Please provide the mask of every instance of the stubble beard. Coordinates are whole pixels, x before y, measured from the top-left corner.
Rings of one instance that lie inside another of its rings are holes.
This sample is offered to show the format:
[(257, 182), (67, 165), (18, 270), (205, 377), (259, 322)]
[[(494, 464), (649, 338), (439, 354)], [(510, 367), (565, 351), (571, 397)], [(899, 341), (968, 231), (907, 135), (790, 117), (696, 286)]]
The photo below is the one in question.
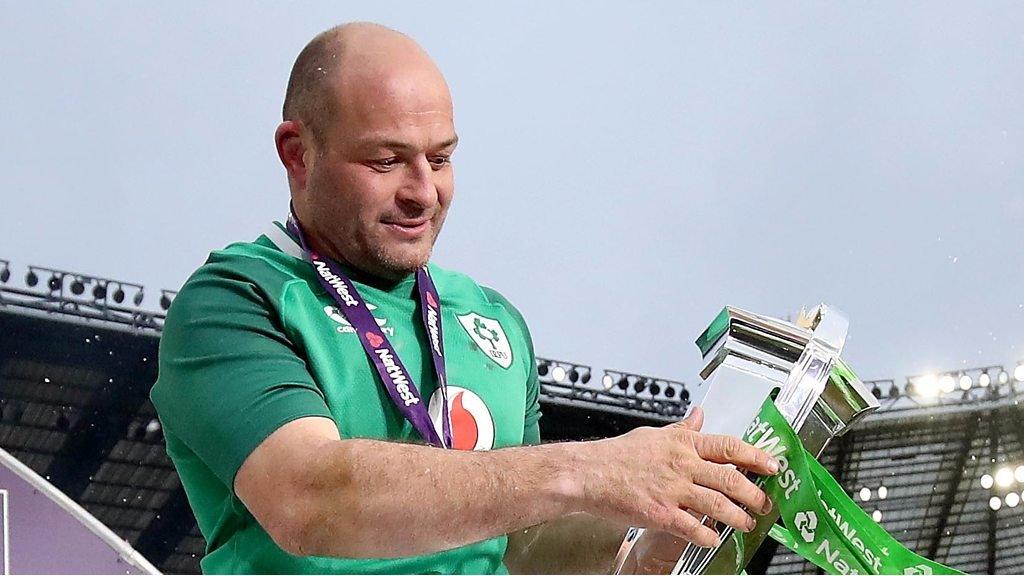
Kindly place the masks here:
[(431, 236), (426, 249), (415, 255), (401, 254), (401, 248), (393, 250), (383, 242), (373, 242), (368, 247), (368, 252), (373, 261), (372, 266), (377, 269), (368, 271), (387, 278), (396, 279), (414, 273), (428, 263), (445, 218), (441, 218), (436, 225), (431, 226)]

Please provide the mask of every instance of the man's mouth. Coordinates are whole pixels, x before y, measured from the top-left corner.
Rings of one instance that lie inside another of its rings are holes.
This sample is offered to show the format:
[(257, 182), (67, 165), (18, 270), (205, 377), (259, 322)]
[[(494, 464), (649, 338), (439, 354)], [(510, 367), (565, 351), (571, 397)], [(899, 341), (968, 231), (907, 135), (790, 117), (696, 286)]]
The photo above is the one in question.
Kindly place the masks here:
[(414, 237), (424, 232), (428, 227), (430, 222), (430, 218), (419, 218), (417, 219), (403, 219), (384, 221), (384, 223), (387, 227), (404, 236)]

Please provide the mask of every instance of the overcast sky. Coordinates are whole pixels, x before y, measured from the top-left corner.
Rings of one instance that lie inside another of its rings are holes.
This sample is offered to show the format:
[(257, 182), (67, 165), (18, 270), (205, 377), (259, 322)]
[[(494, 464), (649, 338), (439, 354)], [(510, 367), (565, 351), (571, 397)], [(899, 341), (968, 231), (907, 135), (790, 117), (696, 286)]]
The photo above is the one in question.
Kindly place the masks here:
[(694, 382), (701, 361), (692, 341), (726, 303), (778, 317), (823, 300), (848, 312), (852, 325), (846, 355), (865, 380), (1024, 359), (1024, 3), (726, 3), (722, 2), (346, 3), (50, 3), (0, 2), (0, 107), (5, 135), (0, 142), (0, 257), (12, 260), (19, 281), (29, 263), (144, 283), (155, 310), (157, 288), (177, 288), (214, 248), (255, 237), (267, 221), (285, 216), (289, 192), (272, 141), (291, 64), (301, 47), (318, 31), (348, 20), (371, 20), (395, 27), (419, 40), (438, 62), (453, 89), (460, 146), (456, 156), (457, 196), (434, 259), (499, 289), (525, 313), (541, 355)]

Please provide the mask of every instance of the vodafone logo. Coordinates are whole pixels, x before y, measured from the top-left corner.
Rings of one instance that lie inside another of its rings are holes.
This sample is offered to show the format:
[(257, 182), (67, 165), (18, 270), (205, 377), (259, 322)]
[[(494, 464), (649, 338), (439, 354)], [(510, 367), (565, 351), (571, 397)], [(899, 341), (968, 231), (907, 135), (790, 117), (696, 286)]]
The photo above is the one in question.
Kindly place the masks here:
[[(460, 450), (491, 450), (494, 442), (494, 426), (492, 417), (486, 405), (478, 395), (465, 388), (449, 385), (447, 391), (452, 432), (453, 448)], [(431, 395), (428, 410), (435, 428), (439, 436), (443, 435), (443, 428), (441, 420), (441, 412), (442, 395), (439, 388)]]

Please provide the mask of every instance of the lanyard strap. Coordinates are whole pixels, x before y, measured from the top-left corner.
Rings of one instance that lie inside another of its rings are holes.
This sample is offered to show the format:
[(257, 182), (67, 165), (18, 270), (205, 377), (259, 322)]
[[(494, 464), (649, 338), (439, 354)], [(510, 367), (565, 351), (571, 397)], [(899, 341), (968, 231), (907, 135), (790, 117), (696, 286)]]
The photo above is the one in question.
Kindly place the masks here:
[(320, 284), (337, 305), (338, 310), (355, 329), (365, 352), (373, 363), (386, 391), (395, 406), (429, 444), (446, 448), (452, 447), (451, 427), (449, 418), (446, 371), (444, 361), (440, 298), (425, 265), (416, 271), (416, 286), (421, 311), (421, 319), (429, 340), (429, 347), (438, 384), (442, 396), (441, 417), (443, 438), (439, 436), (421, 396), (409, 373), (387, 336), (380, 331), (375, 319), (353, 283), (344, 273), (336, 262), (309, 248), (293, 210), (289, 215), (287, 227), (299, 240), (307, 260), (313, 266)]

